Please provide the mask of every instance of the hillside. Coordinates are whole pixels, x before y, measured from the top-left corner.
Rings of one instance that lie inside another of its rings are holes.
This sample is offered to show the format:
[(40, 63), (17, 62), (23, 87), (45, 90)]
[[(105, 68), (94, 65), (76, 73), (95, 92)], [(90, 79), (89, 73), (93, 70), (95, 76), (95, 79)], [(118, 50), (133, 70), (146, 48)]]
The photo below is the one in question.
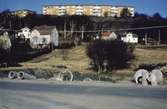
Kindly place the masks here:
[(43, 55), (33, 59), (27, 62), (19, 63), (23, 66), (21, 67), (34, 68), (43, 68), (52, 69), (58, 67), (58, 68), (62, 68), (66, 67), (71, 70), (74, 71), (85, 72), (89, 72), (88, 69), (90, 61), (91, 60), (87, 57), (86, 52), (85, 45), (84, 45), (69, 49), (57, 49), (48, 54)]
[[(71, 70), (74, 71), (85, 72), (83, 73), (89, 72), (93, 72), (89, 68), (90, 59), (87, 57), (86, 52), (86, 45), (82, 45), (77, 47), (69, 49), (57, 49), (48, 54), (43, 55), (29, 61), (21, 63), (22, 67), (27, 68), (47, 68), (52, 69), (56, 67), (66, 67)], [(129, 68), (126, 68), (122, 70), (117, 70), (120, 72), (129, 73), (133, 72), (134, 69), (139, 68), (137, 67), (141, 64), (149, 64), (156, 63), (154, 64), (161, 63), (166, 63), (167, 61), (167, 48), (148, 49), (146, 49), (136, 48), (134, 52), (136, 58), (129, 63), (131, 64)]]
[[(19, 63), (18, 64), (22, 66), (18, 67), (15, 67), (1, 68), (1, 70), (4, 69), (8, 70), (13, 69), (28, 69), (35, 68), (49, 69), (53, 70), (56, 69), (61, 70), (65, 68), (66, 68), (72, 71), (76, 71), (82, 73), (91, 73), (96, 72), (92, 70), (89, 65), (91, 60), (87, 57), (86, 52), (86, 44), (84, 44), (73, 48), (67, 49), (56, 49), (53, 51), (47, 54), (42, 55), (38, 57), (28, 61)], [(167, 63), (167, 48), (165, 47), (161, 48), (153, 48), (155, 49), (149, 48), (145, 49), (139, 48), (134, 49), (135, 59), (130, 62), (130, 66), (127, 68), (122, 69), (114, 71), (112, 73), (114, 72), (114, 74), (124, 76), (132, 76), (135, 71), (134, 70), (138, 68), (140, 64), (150, 64)]]

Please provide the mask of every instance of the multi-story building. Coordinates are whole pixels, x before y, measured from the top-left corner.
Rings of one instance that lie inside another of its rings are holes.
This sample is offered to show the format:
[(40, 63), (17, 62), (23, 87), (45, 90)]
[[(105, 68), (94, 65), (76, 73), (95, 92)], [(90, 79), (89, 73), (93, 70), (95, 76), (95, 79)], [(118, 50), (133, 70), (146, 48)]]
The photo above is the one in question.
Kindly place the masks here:
[(113, 17), (115, 16), (120, 17), (122, 9), (127, 8), (131, 14), (132, 18), (133, 17), (135, 12), (134, 7), (130, 6), (120, 6), (104, 5), (46, 5), (42, 7), (44, 8), (43, 9), (42, 11), (44, 15), (59, 15), (57, 16), (66, 15), (79, 15), (96, 16), (113, 16)]

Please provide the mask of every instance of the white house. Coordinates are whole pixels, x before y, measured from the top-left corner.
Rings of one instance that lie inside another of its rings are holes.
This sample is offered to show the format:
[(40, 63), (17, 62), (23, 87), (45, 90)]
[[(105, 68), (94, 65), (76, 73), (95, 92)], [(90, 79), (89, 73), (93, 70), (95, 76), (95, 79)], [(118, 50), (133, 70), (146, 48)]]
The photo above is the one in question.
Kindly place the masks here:
[(16, 35), (16, 37), (24, 38), (25, 40), (29, 39), (30, 41), (31, 46), (34, 48), (38, 47), (41, 46), (39, 47), (44, 47), (49, 45), (52, 44), (52, 46), (58, 46), (58, 32), (55, 26), (49, 26), (43, 25), (45, 26), (37, 26), (32, 29), (32, 31), (27, 27), (21, 29), (20, 32), (19, 31)]
[(121, 37), (121, 39), (123, 42), (130, 43), (138, 43), (138, 37), (135, 36), (137, 35), (130, 32), (128, 33), (127, 33), (125, 37)]
[(30, 41), (33, 46), (44, 45), (50, 45), (48, 44), (53, 43), (54, 47), (55, 46), (59, 45), (57, 44), (58, 38), (58, 34), (57, 30), (55, 26), (37, 26), (39, 27), (34, 27), (34, 28), (31, 33), (31, 36)]
[(27, 27), (23, 28), (22, 28), (20, 32), (18, 32), (18, 37), (22, 37), (26, 39), (30, 39), (31, 37), (31, 33), (29, 28)]
[(49, 44), (50, 42), (50, 34), (40, 34), (40, 31), (36, 29), (34, 29), (33, 31), (32, 29), (31, 36), (33, 37), (30, 38), (30, 42), (35, 45), (44, 44)]

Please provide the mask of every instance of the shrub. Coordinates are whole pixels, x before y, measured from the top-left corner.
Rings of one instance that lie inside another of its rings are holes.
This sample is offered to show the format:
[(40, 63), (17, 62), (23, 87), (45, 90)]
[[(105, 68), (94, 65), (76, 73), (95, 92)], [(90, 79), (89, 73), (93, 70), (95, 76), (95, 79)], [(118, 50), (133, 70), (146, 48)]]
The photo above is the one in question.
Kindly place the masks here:
[(157, 68), (159, 69), (163, 68), (162, 69), (166, 67), (167, 63), (152, 63), (148, 64), (140, 64), (138, 69), (145, 69), (149, 71), (150, 71)]
[(106, 70), (104, 69), (110, 70), (114, 69), (123, 68), (127, 66), (127, 62), (132, 59), (134, 58), (134, 56), (131, 51), (133, 51), (134, 50), (129, 50), (129, 48), (127, 44), (121, 41), (117, 40), (111, 40), (107, 41), (101, 40), (96, 40), (92, 42), (87, 46), (87, 54), (92, 60), (94, 64), (94, 68), (100, 72)]
[(0, 36), (0, 64), (7, 63), (9, 63), (10, 59), (10, 55), (11, 43), (9, 36), (6, 32), (4, 34)]

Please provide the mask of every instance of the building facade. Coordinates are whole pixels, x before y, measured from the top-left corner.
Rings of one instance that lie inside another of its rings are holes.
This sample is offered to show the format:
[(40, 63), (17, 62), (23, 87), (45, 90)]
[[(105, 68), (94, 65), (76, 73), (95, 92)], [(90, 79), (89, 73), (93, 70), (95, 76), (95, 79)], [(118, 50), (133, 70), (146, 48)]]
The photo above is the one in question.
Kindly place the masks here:
[(125, 37), (121, 37), (121, 40), (126, 43), (138, 43), (138, 39), (137, 35), (130, 32), (128, 33), (127, 33)]
[(17, 36), (22, 38), (29, 39), (31, 37), (30, 33), (31, 33), (29, 28), (27, 27), (23, 28), (22, 28), (20, 32), (18, 32)]
[(42, 7), (44, 8), (43, 9), (42, 11), (44, 15), (55, 15), (59, 16), (64, 15), (79, 15), (96, 16), (107, 16), (120, 17), (122, 9), (127, 8), (131, 14), (132, 18), (133, 17), (135, 12), (134, 7), (130, 6), (120, 6), (104, 5), (46, 5)]
[(44, 25), (42, 26), (38, 26), (34, 27), (32, 31), (31, 32), (31, 37), (33, 37), (29, 40), (31, 41), (33, 46), (34, 46), (34, 48), (38, 45), (43, 45), (43, 47), (48, 46), (46, 45), (52, 44), (54, 46), (58, 46), (58, 39), (59, 41), (58, 36), (59, 38), (58, 32), (55, 26), (48, 26)]
[(40, 26), (35, 26), (32, 30), (27, 27), (22, 28), (17, 34), (16, 33), (17, 38), (26, 39), (24, 40), (29, 40), (30, 42), (31, 47), (34, 48), (39, 48), (50, 47), (50, 44), (55, 47), (58, 46), (58, 40), (59, 42), (58, 36), (59, 38), (58, 32), (55, 26), (49, 26), (44, 25)]

